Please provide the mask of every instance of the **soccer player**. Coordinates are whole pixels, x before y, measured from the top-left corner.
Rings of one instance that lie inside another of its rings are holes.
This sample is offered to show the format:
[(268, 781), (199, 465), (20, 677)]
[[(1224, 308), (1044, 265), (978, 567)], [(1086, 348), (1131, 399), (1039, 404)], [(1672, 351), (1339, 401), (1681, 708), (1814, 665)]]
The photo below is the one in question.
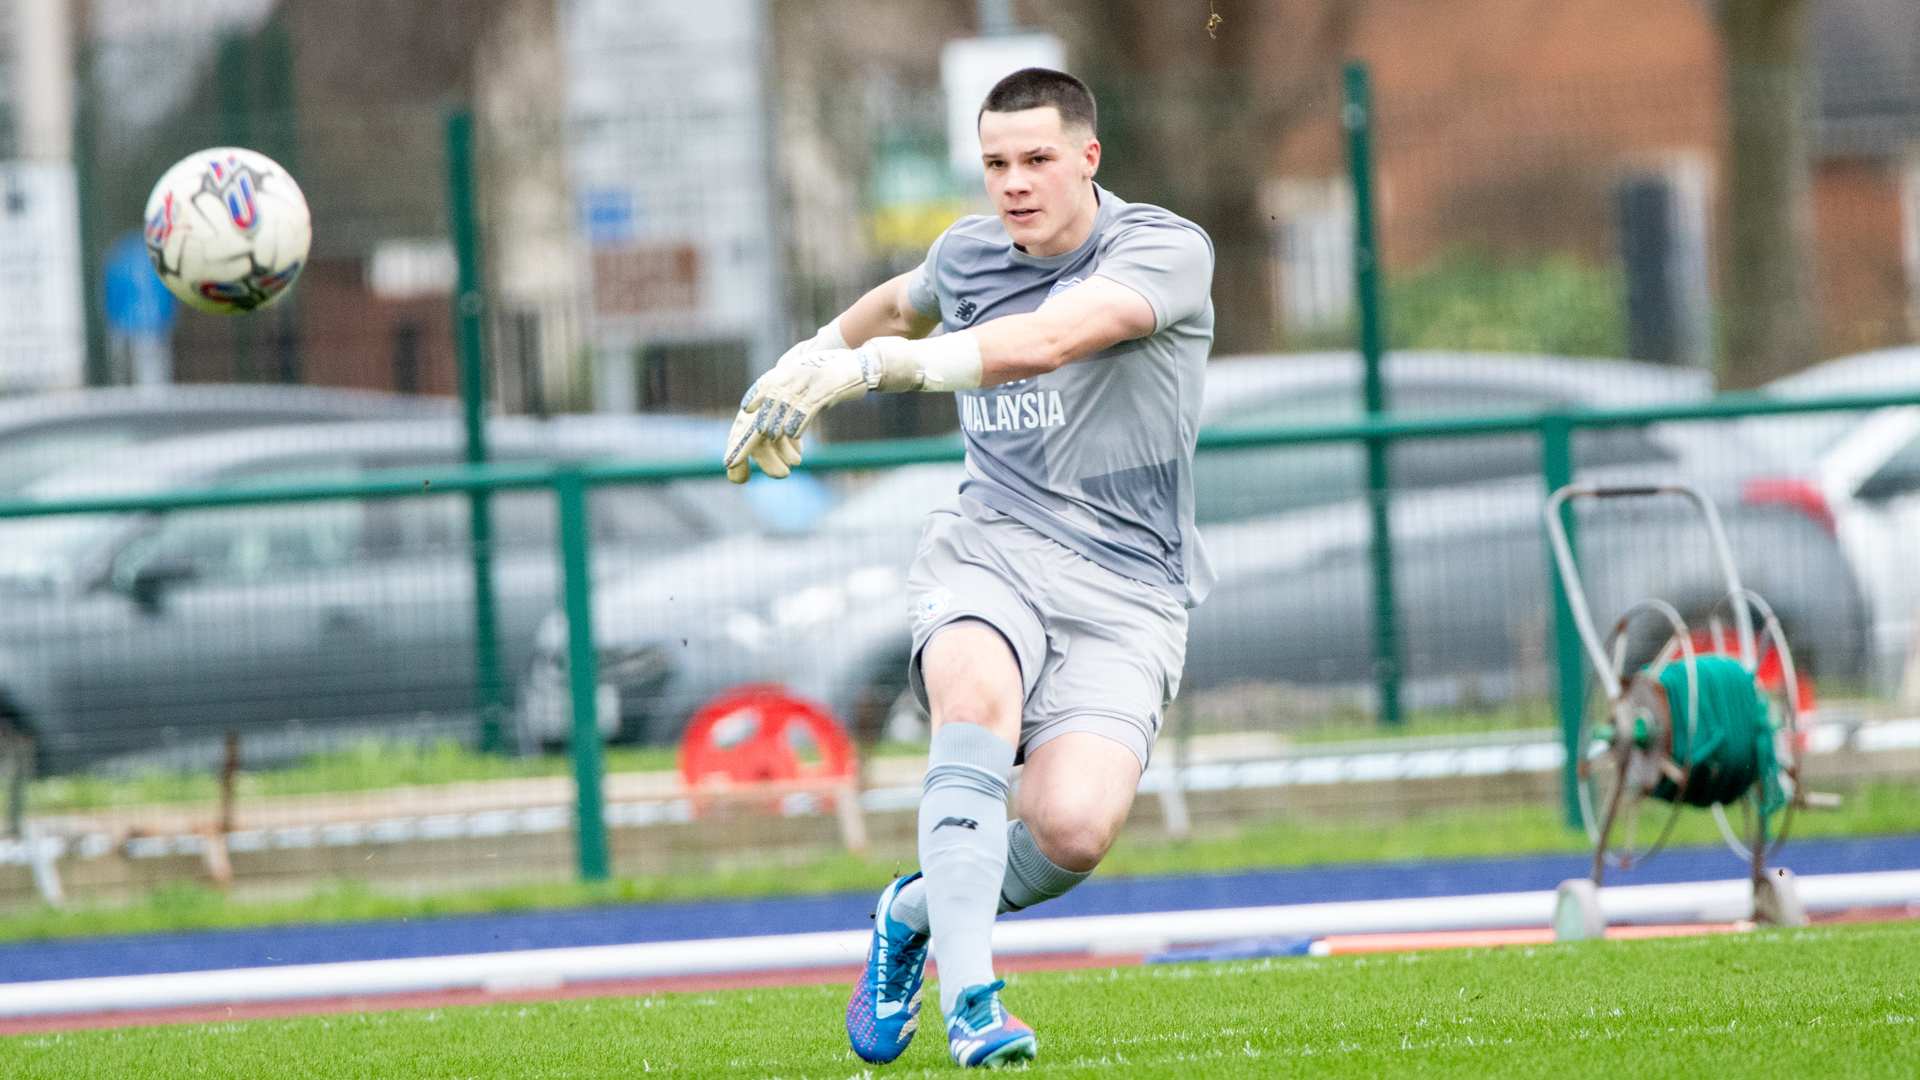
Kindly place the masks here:
[[(909, 578), (913, 648), (908, 679), (930, 710), (933, 734), (918, 827), (920, 868), (881, 893), (867, 965), (847, 1010), (847, 1028), (856, 1053), (871, 1063), (897, 1059), (916, 1030), (928, 946), (938, 960), (941, 1006), (953, 1061), (967, 1067), (1033, 1059), (1036, 1035), (999, 1003), (990, 945), (994, 917), (1064, 894), (1087, 877), (1117, 838), (1183, 668), (1188, 609), (1202, 600), (1214, 578), (1194, 526), (1191, 464), (1212, 331), (1212, 244), (1202, 229), (1157, 206), (1125, 202), (1093, 181), (1101, 160), (1093, 95), (1077, 79), (1055, 70), (1023, 69), (993, 87), (978, 116), (986, 187), (998, 215), (962, 218), (934, 242), (923, 265), (872, 290), (758, 380), (745, 396), (725, 457), (731, 479), (744, 483), (752, 460), (776, 478), (800, 462), (799, 438), (823, 408), (876, 391), (956, 391), (968, 464), (957, 497), (929, 515)], [(1025, 762), (1014, 822), (1007, 822), (1008, 782), (1017, 759)]]

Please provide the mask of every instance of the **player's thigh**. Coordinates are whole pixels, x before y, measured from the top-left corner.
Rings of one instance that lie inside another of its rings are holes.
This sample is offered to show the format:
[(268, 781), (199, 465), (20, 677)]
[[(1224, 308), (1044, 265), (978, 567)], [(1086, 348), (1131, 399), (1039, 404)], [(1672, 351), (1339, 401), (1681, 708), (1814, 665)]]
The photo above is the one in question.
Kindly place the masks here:
[(920, 670), (926, 691), (934, 731), (953, 721), (981, 724), (1013, 745), (1019, 737), (1023, 695), (1021, 667), (1005, 637), (993, 626), (977, 618), (962, 618), (946, 625), (931, 637), (920, 654)]
[(1018, 740), (1021, 710), (1046, 657), (1046, 634), (1029, 598), (1037, 587), (1027, 576), (1029, 568), (1009, 557), (1002, 539), (963, 512), (959, 501), (930, 513), (907, 581), (912, 607), (913, 650), (909, 666), (909, 682), (938, 727), (951, 722), (983, 723), (1011, 743)]
[(1088, 731), (1069, 731), (1028, 750), (1016, 800), (1016, 810), (1049, 859), (1067, 870), (1091, 870), (1110, 848), (1124, 824), (1142, 773), (1136, 750), (1125, 741)]

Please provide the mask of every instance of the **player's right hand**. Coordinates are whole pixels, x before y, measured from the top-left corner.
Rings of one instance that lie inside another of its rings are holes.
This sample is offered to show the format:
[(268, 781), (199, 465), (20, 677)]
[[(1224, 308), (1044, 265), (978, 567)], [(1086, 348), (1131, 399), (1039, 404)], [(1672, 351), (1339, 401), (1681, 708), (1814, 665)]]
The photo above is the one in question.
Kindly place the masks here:
[(878, 348), (870, 345), (859, 350), (833, 349), (805, 354), (766, 373), (751, 386), (744, 398), (731, 431), (724, 461), (730, 481), (743, 484), (748, 479), (749, 461), (758, 462), (767, 475), (783, 479), (800, 460), (799, 442), (815, 418), (828, 406), (865, 396), (878, 378), (883, 359)]

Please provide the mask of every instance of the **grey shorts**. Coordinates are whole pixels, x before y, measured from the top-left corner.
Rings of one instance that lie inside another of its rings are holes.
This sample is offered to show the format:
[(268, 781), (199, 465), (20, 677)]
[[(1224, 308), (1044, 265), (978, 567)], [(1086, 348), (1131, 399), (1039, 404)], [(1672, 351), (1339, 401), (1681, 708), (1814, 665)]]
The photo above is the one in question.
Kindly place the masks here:
[(1145, 771), (1167, 704), (1175, 697), (1183, 668), (1187, 625), (1187, 610), (1167, 592), (1108, 570), (1012, 518), (962, 495), (929, 514), (908, 580), (913, 641), (909, 680), (923, 707), (929, 703), (920, 669), (921, 652), (936, 633), (957, 621), (974, 618), (995, 627), (1011, 645), (1021, 671), (1024, 695), (1019, 757), (1063, 733), (1088, 732), (1112, 738), (1134, 751)]

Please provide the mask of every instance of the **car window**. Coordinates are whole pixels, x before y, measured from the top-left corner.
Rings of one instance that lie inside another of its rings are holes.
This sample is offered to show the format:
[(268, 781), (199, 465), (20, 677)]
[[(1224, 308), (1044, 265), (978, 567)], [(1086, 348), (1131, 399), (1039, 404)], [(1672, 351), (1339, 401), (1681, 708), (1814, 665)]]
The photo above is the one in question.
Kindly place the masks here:
[(32, 482), (66, 468), (82, 464), (124, 447), (185, 435), (263, 426), (324, 421), (339, 418), (319, 411), (187, 410), (62, 418), (0, 435), (0, 495), (16, 494)]
[(1895, 453), (1856, 490), (1857, 498), (1870, 501), (1881, 501), (1912, 493), (1920, 488), (1920, 438), (1914, 438)]
[[(373, 559), (409, 558), (442, 553), (464, 553), (469, 549), (471, 498), (463, 495), (373, 500), (367, 503), (363, 547), (365, 557)], [(663, 550), (687, 546), (708, 538), (708, 530), (671, 490), (651, 484), (596, 489), (590, 496), (590, 523), (594, 544)], [(543, 488), (495, 492), (490, 501), (494, 549), (503, 552), (542, 552), (554, 550), (557, 539), (557, 511), (552, 494)]]
[(70, 466), (84, 463), (137, 442), (132, 432), (112, 428), (92, 427), (79, 429), (57, 428), (50, 430), (37, 429), (0, 443), (0, 494), (16, 494), (34, 481)]
[(874, 473), (865, 478), (865, 486), (823, 517), (817, 527), (821, 532), (842, 535), (915, 528), (929, 512), (954, 497), (965, 475), (965, 466), (955, 463), (922, 463)]
[(115, 588), (130, 589), (140, 571), (163, 565), (190, 581), (213, 584), (255, 583), (343, 566), (352, 560), (359, 540), (361, 507), (353, 502), (330, 502), (179, 511), (162, 516), (154, 528), (126, 546), (114, 558), (110, 572)]
[[(1357, 443), (1327, 444), (1208, 452), (1195, 456), (1195, 520), (1203, 524), (1281, 513), (1360, 497), (1365, 491), (1365, 453)], [(1403, 441), (1392, 447), (1390, 473), (1395, 490), (1419, 490), (1535, 474), (1540, 468), (1539, 438), (1530, 433), (1464, 439)], [(1417, 417), (1541, 411), (1563, 403), (1542, 393), (1481, 385), (1420, 384), (1398, 388), (1391, 400), (1396, 413)], [(1228, 430), (1270, 425), (1329, 423), (1360, 419), (1360, 389), (1318, 391), (1235, 409), (1214, 425)], [(1579, 432), (1576, 436), (1576, 458), (1585, 468), (1665, 460), (1672, 456), (1642, 429), (1622, 428)]]

